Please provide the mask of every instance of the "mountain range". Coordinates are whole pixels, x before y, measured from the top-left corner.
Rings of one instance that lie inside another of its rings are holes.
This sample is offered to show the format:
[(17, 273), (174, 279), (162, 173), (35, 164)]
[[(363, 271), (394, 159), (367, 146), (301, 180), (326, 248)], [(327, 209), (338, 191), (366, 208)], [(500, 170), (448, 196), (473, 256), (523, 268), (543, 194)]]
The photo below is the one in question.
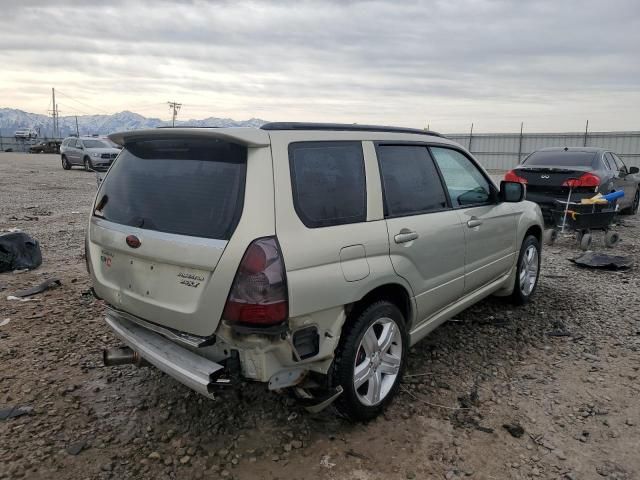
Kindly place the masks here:
[[(77, 116), (78, 128), (80, 135), (105, 135), (119, 131), (149, 128), (171, 125), (171, 121), (165, 121), (158, 118), (151, 118), (129, 111), (123, 111), (110, 115), (87, 115)], [(16, 130), (29, 128), (39, 131), (39, 137), (51, 137), (53, 133), (53, 125), (51, 116), (26, 112), (18, 109), (6, 108), (0, 108), (0, 136), (13, 137)], [(261, 119), (254, 118), (238, 121), (228, 118), (209, 117), (201, 120), (177, 120), (175, 126), (217, 127), (258, 127), (268, 122)], [(76, 133), (76, 116), (61, 116), (58, 123), (60, 132), (59, 137), (65, 137)]]

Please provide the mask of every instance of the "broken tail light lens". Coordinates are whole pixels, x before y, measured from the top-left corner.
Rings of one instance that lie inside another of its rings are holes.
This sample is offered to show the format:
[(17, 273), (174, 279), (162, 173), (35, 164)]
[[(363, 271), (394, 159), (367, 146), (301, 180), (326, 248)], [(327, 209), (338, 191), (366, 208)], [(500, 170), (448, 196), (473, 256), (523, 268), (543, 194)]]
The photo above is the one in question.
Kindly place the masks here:
[(516, 170), (509, 170), (509, 171), (505, 173), (504, 179), (505, 181), (522, 183), (523, 184), (528, 184), (528, 180), (527, 179), (522, 177), (517, 174)]
[(600, 185), (601, 179), (596, 175), (590, 172), (587, 172), (579, 177), (570, 179), (564, 181), (562, 185), (573, 188), (580, 187), (596, 187)]
[(256, 239), (248, 247), (239, 266), (222, 315), (226, 321), (253, 326), (272, 326), (284, 322), (288, 316), (288, 296), (284, 264), (281, 252), (275, 237)]

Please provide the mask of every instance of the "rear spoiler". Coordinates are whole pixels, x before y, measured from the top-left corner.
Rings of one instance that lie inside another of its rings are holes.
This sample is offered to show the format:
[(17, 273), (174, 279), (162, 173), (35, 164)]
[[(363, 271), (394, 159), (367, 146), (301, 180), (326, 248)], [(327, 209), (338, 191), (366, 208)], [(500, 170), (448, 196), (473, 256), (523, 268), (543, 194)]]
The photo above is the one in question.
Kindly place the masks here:
[(266, 131), (254, 128), (246, 127), (232, 127), (230, 128), (168, 128), (135, 130), (115, 133), (108, 136), (109, 139), (115, 143), (124, 147), (133, 142), (157, 139), (176, 138), (208, 138), (222, 140), (250, 147), (265, 147), (270, 145), (270, 139), (269, 135)]

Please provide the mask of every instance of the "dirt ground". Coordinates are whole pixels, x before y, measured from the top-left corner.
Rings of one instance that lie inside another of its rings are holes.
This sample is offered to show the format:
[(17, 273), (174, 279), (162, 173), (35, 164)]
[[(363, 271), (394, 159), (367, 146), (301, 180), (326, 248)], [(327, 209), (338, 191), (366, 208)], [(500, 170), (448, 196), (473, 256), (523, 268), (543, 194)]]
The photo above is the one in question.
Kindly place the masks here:
[[(0, 478), (59, 479), (125, 479), (129, 478), (342, 479), (640, 479), (640, 313), (640, 241), (639, 217), (623, 217), (618, 229), (623, 240), (612, 252), (633, 257), (638, 267), (624, 272), (581, 270), (568, 260), (580, 253), (571, 238), (543, 250), (542, 274), (535, 301), (524, 307), (514, 307), (499, 299), (489, 298), (459, 315), (412, 349), (402, 391), (383, 416), (367, 424), (350, 424), (328, 412), (312, 415), (299, 408), (289, 396), (269, 393), (262, 384), (245, 383), (221, 392), (215, 401), (205, 399), (153, 368), (102, 367), (101, 350), (119, 344), (102, 320), (103, 305), (91, 297), (83, 256), (83, 234), (96, 186), (94, 174), (78, 170), (62, 171), (57, 155), (0, 154), (0, 229), (19, 228), (40, 240), (45, 263), (33, 272), (0, 274), (0, 325), (0, 359), (0, 409), (23, 406), (25, 415), (0, 420)], [(62, 285), (23, 302), (6, 300), (7, 295), (52, 277), (60, 277)], [(593, 248), (604, 250), (601, 239)]]

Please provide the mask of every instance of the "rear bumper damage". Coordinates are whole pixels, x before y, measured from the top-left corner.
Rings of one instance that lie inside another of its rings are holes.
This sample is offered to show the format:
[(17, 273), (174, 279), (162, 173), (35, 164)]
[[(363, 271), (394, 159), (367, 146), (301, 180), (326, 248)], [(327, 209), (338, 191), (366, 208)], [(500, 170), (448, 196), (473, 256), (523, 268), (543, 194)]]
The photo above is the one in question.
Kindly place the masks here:
[(215, 389), (220, 386), (229, 384), (229, 380), (222, 376), (224, 366), (194, 353), (159, 334), (146, 328), (140, 326), (112, 312), (107, 312), (106, 322), (120, 339), (143, 359), (190, 388), (208, 397), (212, 397)]

